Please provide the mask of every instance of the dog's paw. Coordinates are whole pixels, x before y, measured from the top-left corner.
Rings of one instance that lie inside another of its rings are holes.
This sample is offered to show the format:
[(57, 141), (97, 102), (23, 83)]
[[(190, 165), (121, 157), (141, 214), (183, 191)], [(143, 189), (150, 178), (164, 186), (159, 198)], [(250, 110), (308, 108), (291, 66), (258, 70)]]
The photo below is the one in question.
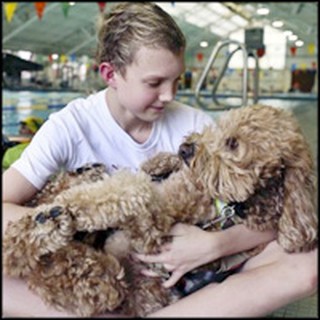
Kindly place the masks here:
[(63, 212), (63, 208), (59, 206), (57, 206), (52, 208), (47, 212), (42, 212), (42, 211), (35, 216), (35, 221), (40, 224), (43, 224), (50, 219), (54, 219), (61, 215)]
[(181, 159), (177, 155), (166, 152), (161, 152), (154, 157), (144, 162), (141, 166), (141, 170), (143, 171), (152, 177), (153, 181), (161, 181), (167, 179), (172, 173), (180, 170), (182, 163)]
[(75, 224), (73, 216), (67, 207), (59, 206), (40, 206), (37, 210), (33, 216), (34, 227), (31, 233), (31, 241), (39, 246), (40, 254), (46, 254), (50, 252), (54, 252), (58, 249), (68, 244), (72, 240), (74, 235), (76, 231)]
[(85, 165), (76, 169), (74, 173), (75, 173), (77, 177), (81, 178), (82, 181), (94, 182), (100, 180), (102, 180), (107, 173), (107, 170), (105, 165), (101, 163), (89, 163)]

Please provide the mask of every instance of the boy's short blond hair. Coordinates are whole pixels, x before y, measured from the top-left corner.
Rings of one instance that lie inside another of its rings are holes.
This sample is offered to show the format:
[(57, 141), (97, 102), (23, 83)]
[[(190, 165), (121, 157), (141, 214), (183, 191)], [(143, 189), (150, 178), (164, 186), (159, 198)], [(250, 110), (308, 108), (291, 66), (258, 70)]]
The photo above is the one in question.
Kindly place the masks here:
[(137, 50), (142, 46), (152, 47), (157, 48), (161, 47), (169, 50), (175, 54), (179, 54), (186, 46), (186, 40), (182, 32), (172, 17), (159, 7), (153, 3), (146, 2), (138, 3), (125, 2), (119, 4), (112, 8), (111, 12), (106, 12), (99, 23), (97, 55), (97, 63), (108, 62), (113, 64), (115, 68), (123, 74), (125, 73), (125, 67), (133, 62)]

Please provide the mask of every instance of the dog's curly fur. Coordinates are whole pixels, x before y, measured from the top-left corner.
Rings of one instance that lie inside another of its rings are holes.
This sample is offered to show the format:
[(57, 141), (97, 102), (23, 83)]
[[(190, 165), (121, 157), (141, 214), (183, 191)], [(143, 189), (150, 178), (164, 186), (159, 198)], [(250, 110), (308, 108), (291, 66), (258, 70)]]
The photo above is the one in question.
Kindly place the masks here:
[[(31, 288), (47, 302), (58, 308), (63, 308), (79, 315), (92, 316), (109, 310), (139, 316), (143, 316), (179, 299), (172, 291), (162, 287), (160, 278), (145, 277), (140, 273), (143, 263), (131, 259), (129, 252), (156, 253), (167, 237), (172, 226), (177, 222), (197, 224), (209, 221), (217, 216), (211, 201), (214, 197), (229, 203), (238, 203), (247, 217), (243, 221), (248, 227), (259, 230), (274, 229), (278, 231), (278, 242), (289, 252), (309, 251), (317, 246), (317, 224), (314, 205), (315, 196), (313, 180), (314, 176), (312, 157), (307, 144), (295, 119), (287, 111), (259, 105), (229, 111), (219, 122), (216, 127), (208, 127), (201, 133), (191, 134), (180, 147), (179, 156), (163, 153), (143, 164), (140, 171), (136, 174), (126, 171), (120, 171), (111, 176), (105, 173), (103, 166), (92, 166), (61, 176), (58, 183), (51, 183), (30, 203), (37, 206), (17, 222), (8, 224), (3, 243), (4, 270), (6, 274), (27, 278)], [(94, 234), (94, 241), (99, 231), (113, 230), (105, 242), (103, 250), (95, 248), (90, 241), (90, 234)], [(85, 182), (76, 185), (85, 173)], [(169, 177), (160, 183), (156, 182), (162, 177)], [(120, 241), (122, 248), (117, 248)]]
[(221, 199), (226, 202), (240, 203), (246, 216), (244, 223), (250, 228), (258, 230), (274, 229), (278, 231), (277, 238), (280, 245), (288, 252), (309, 251), (317, 246), (317, 217), (315, 213), (315, 171), (311, 152), (309, 147), (298, 123), (291, 112), (267, 106), (256, 105), (248, 107), (231, 110), (221, 118), (216, 128), (206, 128), (203, 133), (194, 135), (180, 147), (180, 153), (188, 164), (193, 176), (197, 178), (197, 182), (207, 189), (212, 197)]
[[(117, 172), (111, 177), (102, 170), (103, 166), (93, 165), (60, 175), (58, 179), (48, 184), (29, 204), (37, 206), (17, 222), (8, 225), (3, 243), (5, 273), (12, 276), (27, 278), (30, 288), (40, 295), (46, 302), (60, 309), (65, 309), (82, 316), (90, 316), (109, 311), (141, 316), (156, 310), (174, 301), (178, 298), (174, 293), (162, 286), (160, 278), (152, 278), (141, 275), (143, 264), (133, 260), (129, 255), (131, 251), (143, 253), (158, 253), (160, 247), (166, 240), (172, 226), (177, 221), (193, 224), (210, 220), (216, 216), (210, 195), (197, 187), (188, 176), (188, 172), (179, 169), (183, 162), (175, 155), (162, 153), (143, 165), (144, 171), (135, 174), (125, 170)], [(91, 245), (90, 234), (96, 240), (97, 230), (122, 230), (111, 233), (102, 250), (98, 250)], [(151, 181), (167, 175), (169, 166), (172, 172), (169, 178), (160, 183)], [(163, 172), (159, 171), (159, 164), (163, 164)], [(122, 249), (116, 246), (121, 241)], [(84, 174), (84, 181), (80, 180)], [(185, 197), (189, 193), (193, 196)], [(59, 188), (64, 189), (58, 193)]]

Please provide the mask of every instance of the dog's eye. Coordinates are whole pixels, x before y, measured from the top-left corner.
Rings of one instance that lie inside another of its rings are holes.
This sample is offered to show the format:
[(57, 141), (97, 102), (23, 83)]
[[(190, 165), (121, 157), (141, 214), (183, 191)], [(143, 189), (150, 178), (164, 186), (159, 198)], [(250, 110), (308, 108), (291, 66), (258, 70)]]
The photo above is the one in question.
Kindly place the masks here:
[(234, 137), (230, 137), (226, 139), (226, 146), (231, 150), (235, 150), (238, 146), (238, 140)]

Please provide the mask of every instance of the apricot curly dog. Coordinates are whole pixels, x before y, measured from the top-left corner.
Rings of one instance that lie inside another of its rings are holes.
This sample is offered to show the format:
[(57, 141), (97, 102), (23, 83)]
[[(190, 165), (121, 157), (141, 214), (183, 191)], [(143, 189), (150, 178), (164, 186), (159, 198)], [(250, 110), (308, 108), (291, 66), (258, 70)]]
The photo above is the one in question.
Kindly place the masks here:
[[(146, 267), (141, 262), (132, 260), (130, 252), (157, 253), (162, 244), (167, 241), (170, 229), (177, 222), (210, 226), (213, 230), (218, 228), (216, 221), (220, 220), (213, 199), (218, 199), (224, 202), (241, 223), (258, 230), (274, 229), (278, 231), (278, 242), (289, 252), (309, 251), (317, 246), (317, 222), (315, 214), (314, 173), (312, 157), (308, 146), (295, 119), (286, 111), (265, 106), (256, 105), (228, 111), (214, 128), (208, 127), (201, 133), (191, 134), (180, 147), (179, 155), (163, 153), (144, 163), (137, 174), (122, 170), (109, 177), (103, 165), (92, 165), (59, 176), (57, 180), (48, 184), (29, 204), (33, 206), (27, 215), (16, 222), (9, 224), (3, 240), (4, 272), (8, 275), (27, 278), (30, 287), (48, 303), (81, 316), (92, 316), (108, 311), (123, 313), (135, 316), (143, 316), (175, 301), (181, 297), (177, 291), (163, 288), (161, 279), (141, 276), (141, 269)], [(224, 264), (220, 261), (205, 267), (220, 268)], [(246, 259), (262, 249), (247, 251)]]

